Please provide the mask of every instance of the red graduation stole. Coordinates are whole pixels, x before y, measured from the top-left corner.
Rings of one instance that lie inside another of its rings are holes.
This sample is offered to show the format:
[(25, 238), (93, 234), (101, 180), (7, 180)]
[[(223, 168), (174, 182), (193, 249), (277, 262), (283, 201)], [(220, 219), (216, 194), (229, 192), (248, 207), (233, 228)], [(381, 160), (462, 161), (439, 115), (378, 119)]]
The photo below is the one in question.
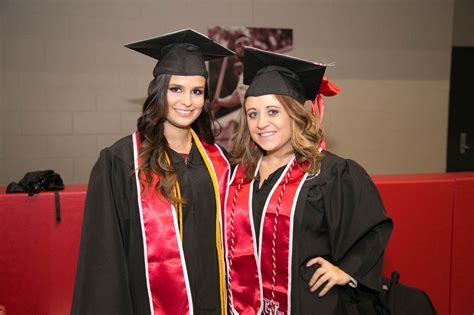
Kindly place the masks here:
[(257, 246), (252, 210), (253, 181), (249, 182), (245, 178), (245, 169), (238, 165), (228, 189), (225, 213), (226, 256), (228, 267), (228, 286), (230, 306), (233, 314), (289, 314), (291, 309), (291, 278), (292, 258), (293, 226), (294, 214), (299, 193), (307, 176), (294, 157), (289, 163), (268, 196), (262, 214), (260, 238)]
[[(153, 191), (159, 177), (154, 173), (151, 188), (147, 186), (144, 174), (137, 171), (141, 163), (138, 155), (140, 147), (139, 135), (136, 131), (133, 136), (135, 174), (137, 183), (138, 199), (144, 244), (144, 250), (147, 285), (151, 314), (193, 314), (193, 305), (181, 240), (177, 213), (175, 207), (163, 198), (160, 197)], [(221, 314), (227, 314), (226, 304), (224, 264), (221, 232), (221, 218), (226, 189), (229, 177), (230, 165), (217, 145), (211, 145), (199, 139), (195, 133), (191, 130), (194, 141), (207, 167), (214, 187), (216, 203), (216, 243), (219, 265), (219, 274), (221, 298)]]

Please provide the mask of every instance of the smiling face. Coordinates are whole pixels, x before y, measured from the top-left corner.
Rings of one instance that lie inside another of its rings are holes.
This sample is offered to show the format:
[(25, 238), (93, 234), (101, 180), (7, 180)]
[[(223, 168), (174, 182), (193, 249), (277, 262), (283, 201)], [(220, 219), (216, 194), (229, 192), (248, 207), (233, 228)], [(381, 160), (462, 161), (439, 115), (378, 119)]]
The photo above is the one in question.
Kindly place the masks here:
[(164, 128), (169, 128), (171, 127), (183, 129), (189, 128), (194, 121), (198, 118), (202, 111), (205, 103), (205, 91), (206, 79), (202, 76), (183, 76), (171, 75), (167, 93), (168, 113)]
[(277, 154), (286, 154), (293, 151), (291, 140), (291, 136), (292, 120), (282, 104), (272, 95), (264, 95), (255, 97), (248, 97), (245, 102), (245, 108), (248, 127), (250, 135), (255, 143), (266, 152), (266, 155)]

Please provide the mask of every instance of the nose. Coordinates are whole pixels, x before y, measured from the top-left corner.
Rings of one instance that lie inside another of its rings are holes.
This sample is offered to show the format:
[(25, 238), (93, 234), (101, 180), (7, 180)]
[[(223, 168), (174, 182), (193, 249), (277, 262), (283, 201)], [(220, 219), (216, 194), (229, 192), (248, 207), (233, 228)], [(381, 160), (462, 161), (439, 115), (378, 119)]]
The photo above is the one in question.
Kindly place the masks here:
[(182, 93), (181, 100), (181, 102), (184, 106), (189, 107), (192, 105), (191, 94), (192, 93)]
[(267, 117), (264, 115), (258, 115), (257, 118), (257, 128), (260, 129), (265, 129), (268, 125), (269, 123)]

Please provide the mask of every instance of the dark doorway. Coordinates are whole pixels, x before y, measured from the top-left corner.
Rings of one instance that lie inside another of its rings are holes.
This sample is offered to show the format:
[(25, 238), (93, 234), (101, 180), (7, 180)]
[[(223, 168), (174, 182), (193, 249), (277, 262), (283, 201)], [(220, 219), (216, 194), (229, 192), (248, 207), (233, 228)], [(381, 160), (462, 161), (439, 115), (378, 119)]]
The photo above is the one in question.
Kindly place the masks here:
[(448, 141), (447, 156), (447, 172), (462, 171), (474, 171), (474, 47), (453, 47), (452, 53), (451, 70), (449, 107)]

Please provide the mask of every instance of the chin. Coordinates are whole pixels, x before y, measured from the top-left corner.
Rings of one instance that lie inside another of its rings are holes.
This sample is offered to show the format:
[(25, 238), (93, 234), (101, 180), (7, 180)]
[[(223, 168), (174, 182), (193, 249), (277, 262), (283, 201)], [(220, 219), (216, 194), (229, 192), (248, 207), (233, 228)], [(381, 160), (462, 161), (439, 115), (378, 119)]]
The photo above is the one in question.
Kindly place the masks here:
[(266, 152), (271, 151), (276, 149), (276, 146), (268, 143), (261, 143), (255, 142), (260, 148)]
[(197, 119), (197, 117), (192, 117), (194, 118), (182, 119), (178, 119), (171, 121), (171, 124), (179, 128), (189, 128)]

